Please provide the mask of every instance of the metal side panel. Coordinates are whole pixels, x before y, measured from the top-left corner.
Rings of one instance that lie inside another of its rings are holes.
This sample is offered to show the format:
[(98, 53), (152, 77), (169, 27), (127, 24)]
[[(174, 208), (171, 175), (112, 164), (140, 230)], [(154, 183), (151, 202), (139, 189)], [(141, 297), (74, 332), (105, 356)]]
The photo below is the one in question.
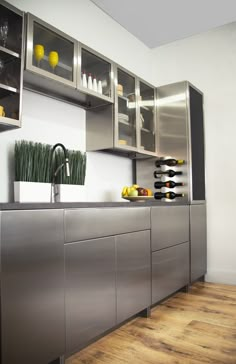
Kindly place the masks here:
[(117, 207), (119, 208), (98, 208), (76, 209), (69, 209), (65, 210), (65, 241), (70, 242), (114, 235), (136, 231), (150, 229), (150, 207), (135, 207), (123, 208)]
[(179, 289), (183, 287), (189, 283), (189, 242), (176, 246), (152, 253), (152, 304), (154, 304), (165, 298)]
[(63, 210), (51, 210), (23, 211), (2, 211), (1, 246), (1, 318), (2, 330), (1, 334), (2, 346), (2, 363), (7, 364), (37, 364), (48, 363), (65, 353), (64, 330), (64, 262), (63, 229)]
[(152, 251), (154, 251), (169, 247), (178, 244), (189, 241), (189, 206), (169, 206), (151, 207), (151, 239)]
[(190, 236), (191, 258), (191, 282), (193, 282), (199, 278), (206, 274), (207, 266), (207, 252), (206, 229), (206, 204), (200, 205), (190, 205)]
[(151, 286), (150, 282), (151, 278), (150, 265), (151, 265), (150, 258), (150, 230), (120, 235), (116, 237), (117, 265), (117, 323), (120, 323), (144, 309), (150, 306), (151, 300)]
[(66, 285), (66, 349), (67, 355), (79, 349), (84, 345), (88, 344), (90, 340), (116, 325), (116, 305), (115, 282), (115, 237), (105, 238), (83, 241), (65, 245), (65, 269), (66, 273), (65, 277)]

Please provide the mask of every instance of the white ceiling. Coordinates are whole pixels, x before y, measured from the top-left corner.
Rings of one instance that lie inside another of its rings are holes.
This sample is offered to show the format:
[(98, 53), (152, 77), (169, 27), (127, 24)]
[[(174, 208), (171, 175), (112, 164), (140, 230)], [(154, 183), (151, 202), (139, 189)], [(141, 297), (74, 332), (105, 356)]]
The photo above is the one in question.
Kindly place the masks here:
[(156, 47), (176, 40), (185, 38), (211, 29), (231, 22), (236, 21), (236, 0), (144, 0), (90, 0), (94, 3), (121, 25), (150, 48)]

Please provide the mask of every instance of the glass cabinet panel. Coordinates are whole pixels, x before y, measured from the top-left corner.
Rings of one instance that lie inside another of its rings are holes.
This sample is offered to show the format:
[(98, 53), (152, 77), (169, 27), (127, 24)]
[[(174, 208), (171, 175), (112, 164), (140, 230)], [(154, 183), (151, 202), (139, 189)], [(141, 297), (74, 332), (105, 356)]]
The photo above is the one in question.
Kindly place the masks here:
[(20, 126), (22, 79), (22, 43), (23, 21), (23, 13), (9, 4), (3, 2), (0, 6), (0, 131), (5, 130), (9, 127), (14, 126)]
[(122, 147), (128, 146), (136, 148), (137, 144), (136, 115), (136, 105), (135, 82), (135, 77), (127, 73), (120, 69), (117, 69), (117, 111), (118, 133), (118, 145)]
[(111, 63), (105, 59), (101, 57), (94, 52), (89, 50), (82, 47), (81, 50), (81, 69), (80, 86), (88, 90), (94, 92), (100, 96), (105, 96), (109, 98), (113, 97), (112, 92), (111, 67)]
[(27, 61), (26, 68), (35, 72), (67, 84), (76, 86), (76, 71), (75, 69), (77, 56), (76, 52), (77, 42), (73, 39), (58, 30), (38, 19), (30, 14), (28, 14), (28, 25)]
[(140, 122), (141, 144), (140, 149), (156, 153), (156, 134), (155, 111), (155, 95), (154, 90), (155, 89), (140, 81), (140, 95), (139, 99), (140, 117)]

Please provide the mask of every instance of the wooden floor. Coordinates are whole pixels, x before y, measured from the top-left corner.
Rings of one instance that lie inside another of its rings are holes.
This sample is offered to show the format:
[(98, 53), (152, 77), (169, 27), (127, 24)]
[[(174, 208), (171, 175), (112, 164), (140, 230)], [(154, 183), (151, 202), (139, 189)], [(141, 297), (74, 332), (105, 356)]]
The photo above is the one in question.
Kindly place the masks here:
[(153, 309), (151, 319), (137, 318), (86, 348), (77, 354), (67, 359), (66, 364), (128, 364), (195, 364), (199, 363), (230, 364), (236, 364), (236, 286), (213, 284), (200, 282), (193, 285), (189, 293), (178, 293)]

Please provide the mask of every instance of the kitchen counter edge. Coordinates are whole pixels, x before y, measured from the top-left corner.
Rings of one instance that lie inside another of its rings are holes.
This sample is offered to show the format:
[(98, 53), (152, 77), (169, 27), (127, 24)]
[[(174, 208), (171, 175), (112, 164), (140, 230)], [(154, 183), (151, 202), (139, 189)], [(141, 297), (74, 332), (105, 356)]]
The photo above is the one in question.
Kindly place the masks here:
[(55, 203), (0, 203), (0, 211), (9, 210), (26, 210), (49, 209), (56, 209), (89, 208), (95, 208), (118, 207), (126, 207), (130, 208), (135, 207), (144, 207), (167, 206), (173, 206), (188, 205), (187, 203), (169, 202), (171, 203), (165, 202), (156, 201), (132, 202), (120, 202), (77, 202)]

